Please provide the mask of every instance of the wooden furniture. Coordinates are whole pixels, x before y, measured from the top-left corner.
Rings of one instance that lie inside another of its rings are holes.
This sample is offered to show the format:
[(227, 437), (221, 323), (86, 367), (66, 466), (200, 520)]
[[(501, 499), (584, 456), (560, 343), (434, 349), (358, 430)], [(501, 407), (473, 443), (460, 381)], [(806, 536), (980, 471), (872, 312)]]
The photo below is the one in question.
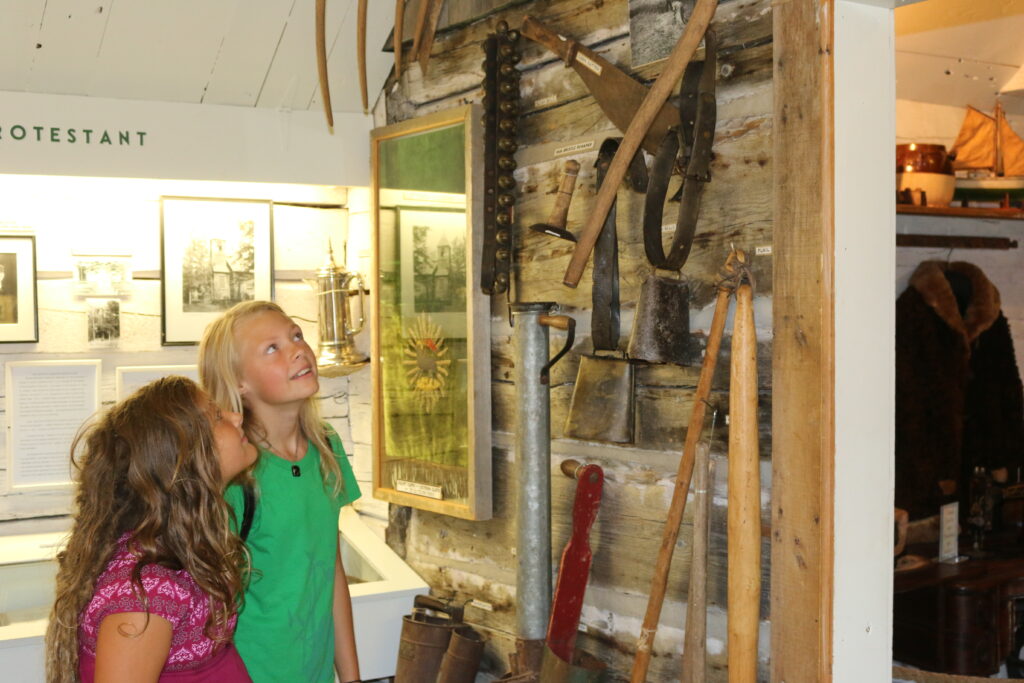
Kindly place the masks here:
[(1015, 634), (1021, 626), (1024, 612), (1024, 557), (997, 559), (970, 559), (958, 564), (934, 563), (924, 568), (894, 574), (893, 648), (895, 660), (936, 672), (965, 675), (990, 675), (995, 673), (1020, 644)]

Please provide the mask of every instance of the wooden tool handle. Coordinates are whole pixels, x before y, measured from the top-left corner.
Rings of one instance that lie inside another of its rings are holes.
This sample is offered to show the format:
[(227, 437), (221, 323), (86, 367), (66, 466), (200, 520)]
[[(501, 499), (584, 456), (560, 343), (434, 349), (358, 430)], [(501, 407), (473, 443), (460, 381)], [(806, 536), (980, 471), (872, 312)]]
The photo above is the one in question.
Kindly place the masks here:
[(429, 11), (427, 16), (425, 25), (420, 34), (420, 40), (416, 50), (415, 54), (421, 68), (421, 72), (426, 76), (431, 52), (435, 37), (440, 15), (443, 5), (443, 0), (425, 0), (429, 6)]
[(596, 197), (594, 207), (578, 239), (563, 280), (564, 284), (573, 288), (578, 285), (586, 265), (630, 163), (641, 144), (648, 130), (679, 80), (698, 46), (714, 14), (718, 0), (698, 0), (684, 31), (664, 66), (663, 70), (654, 83), (635, 114), (609, 167), (605, 180)]
[(367, 13), (367, 6), (368, 0), (359, 0), (357, 14), (357, 54), (361, 100), (363, 110), (364, 114), (368, 113), (368, 97), (367, 74), (366, 51)]
[(524, 17), (520, 33), (527, 38), (542, 45), (560, 57), (568, 67), (572, 65), (575, 42), (552, 31), (546, 26), (530, 15)]
[(564, 331), (568, 331), (570, 324), (575, 321), (568, 316), (562, 315), (546, 315), (548, 314), (538, 316), (538, 324), (543, 325)]
[(572, 199), (580, 165), (577, 161), (571, 159), (566, 161), (553, 209), (548, 220), (547, 225), (565, 229), (570, 204)]
[(316, 0), (315, 7), (315, 31), (316, 57), (320, 90), (329, 131), (333, 133), (333, 116), (330, 95), (327, 66), (325, 30), (326, 0)]
[(419, 54), (420, 45), (423, 35), (422, 35), (426, 24), (429, 7), (431, 0), (420, 0), (414, 30), (412, 50), (412, 54), (414, 57)]
[(396, 79), (400, 80), (402, 69), (402, 43), (403, 43), (405, 0), (396, 0), (395, 15), (395, 21), (393, 33), (393, 48), (395, 59), (395, 71)]
[(718, 291), (714, 312), (697, 387), (693, 400), (693, 407), (687, 429), (683, 451), (675, 481), (672, 497), (663, 530), (662, 540), (654, 571), (651, 589), (631, 675), (631, 683), (644, 683), (652, 652), (653, 643), (666, 591), (671, 561), (686, 503), (693, 471), (697, 444), (699, 440), (706, 410), (706, 400), (709, 395), (726, 320), (730, 290), (721, 286)]
[(728, 493), (728, 663), (730, 683), (756, 683), (761, 571), (761, 532), (757, 397), (756, 343), (751, 286), (745, 282), (736, 289), (737, 302), (733, 333), (731, 358)]

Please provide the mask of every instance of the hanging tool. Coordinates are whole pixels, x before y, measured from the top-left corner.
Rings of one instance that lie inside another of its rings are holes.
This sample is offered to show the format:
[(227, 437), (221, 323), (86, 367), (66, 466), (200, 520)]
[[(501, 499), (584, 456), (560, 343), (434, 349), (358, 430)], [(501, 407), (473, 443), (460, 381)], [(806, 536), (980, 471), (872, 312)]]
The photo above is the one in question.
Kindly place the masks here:
[(637, 645), (637, 652), (631, 675), (631, 683), (644, 683), (649, 665), (655, 636), (666, 591), (671, 561), (684, 512), (693, 472), (697, 446), (703, 423), (709, 394), (726, 321), (729, 297), (734, 288), (735, 269), (734, 265), (738, 257), (734, 251), (728, 257), (719, 282), (714, 312), (685, 439), (683, 451), (675, 481), (672, 497), (663, 530), (662, 540), (654, 571), (651, 590), (646, 611)]
[(395, 15), (395, 20), (393, 34), (393, 48), (395, 59), (395, 79), (400, 81), (402, 69), (402, 49), (404, 25), (405, 0), (396, 0)]
[(575, 236), (566, 229), (567, 217), (575, 186), (580, 165), (575, 159), (569, 159), (565, 163), (555, 200), (555, 204), (546, 223), (536, 223), (530, 226), (530, 229), (563, 239), (575, 242)]
[(367, 74), (366, 51), (367, 13), (367, 6), (368, 0), (359, 0), (357, 14), (357, 57), (362, 108), (364, 114), (368, 114), (368, 97)]
[(592, 557), (589, 535), (597, 515), (602, 493), (604, 477), (602, 468), (594, 464), (583, 465), (574, 460), (565, 460), (560, 468), (563, 473), (577, 480), (577, 486), (572, 512), (572, 529), (570, 538), (562, 553), (547, 632), (546, 645), (541, 671), (541, 679), (547, 683), (555, 683), (566, 680), (566, 676), (554, 674), (559, 671), (567, 675), (574, 659), (575, 644)]
[(580, 235), (563, 279), (564, 284), (570, 287), (577, 286), (611, 205), (614, 201), (616, 188), (621, 181), (631, 160), (636, 153), (659, 112), (680, 79), (706, 31), (717, 6), (717, 0), (697, 0), (689, 21), (660, 74), (637, 110), (625, 133), (622, 143), (608, 171), (608, 181), (596, 197), (594, 207)]
[(316, 57), (320, 89), (329, 132), (333, 134), (333, 113), (331, 104), (327, 65), (325, 28), (326, 0), (316, 0), (315, 7), (315, 35)]
[[(521, 30), (524, 36), (544, 46), (561, 58), (567, 67), (572, 67), (583, 81), (608, 119), (621, 131), (625, 132), (648, 94), (647, 87), (630, 76), (595, 52), (575, 41), (556, 33), (532, 16), (525, 16)], [(670, 105), (662, 104), (643, 139), (643, 148), (654, 155), (657, 150), (659, 143), (671, 127), (679, 124), (679, 111)]]
[[(618, 349), (620, 325), (618, 248), (616, 221), (616, 208), (613, 204), (595, 248), (593, 276), (591, 334), (594, 354), (581, 355), (577, 376), (566, 419), (564, 435), (571, 438), (619, 443), (632, 443), (634, 439), (635, 411), (635, 365)], [(607, 170), (621, 139), (608, 138), (602, 143), (596, 164), (597, 188), (602, 186)]]
[(761, 571), (761, 520), (758, 440), (756, 340), (753, 312), (752, 279), (747, 265), (740, 266), (742, 278), (736, 290), (737, 301), (732, 341), (729, 401), (730, 407), (728, 493), (728, 652), (729, 678), (732, 683), (756, 683)]

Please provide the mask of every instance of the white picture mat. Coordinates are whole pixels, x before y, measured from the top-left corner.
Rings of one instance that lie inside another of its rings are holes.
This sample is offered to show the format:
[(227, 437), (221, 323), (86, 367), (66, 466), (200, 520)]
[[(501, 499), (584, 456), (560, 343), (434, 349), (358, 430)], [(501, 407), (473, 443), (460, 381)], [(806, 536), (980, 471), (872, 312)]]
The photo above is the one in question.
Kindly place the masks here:
[(74, 437), (84, 423), (94, 415), (100, 406), (99, 381), (101, 363), (99, 359), (72, 361), (13, 361), (5, 365), (7, 430), (7, 488), (12, 491), (63, 488), (71, 485), (70, 449)]
[(189, 242), (199, 234), (207, 238), (217, 238), (223, 235), (235, 236), (240, 222), (253, 221), (254, 268), (254, 299), (271, 301), (273, 292), (272, 202), (268, 200), (243, 200), (170, 197), (162, 197), (161, 212), (164, 339), (164, 344), (189, 344), (198, 342), (207, 325), (221, 315), (223, 311), (201, 312), (185, 312), (183, 302), (183, 279), (182, 260)]
[(33, 341), (38, 339), (36, 304), (36, 275), (34, 245), (34, 236), (10, 235), (0, 235), (0, 253), (14, 253), (17, 267), (17, 297), (18, 319), (17, 323), (0, 323), (0, 342), (14, 342)]
[(185, 376), (198, 383), (199, 379), (198, 366), (194, 365), (163, 365), (141, 366), (120, 366), (115, 369), (116, 385), (116, 400), (120, 401), (129, 396), (135, 391), (148, 383), (166, 376), (175, 375)]

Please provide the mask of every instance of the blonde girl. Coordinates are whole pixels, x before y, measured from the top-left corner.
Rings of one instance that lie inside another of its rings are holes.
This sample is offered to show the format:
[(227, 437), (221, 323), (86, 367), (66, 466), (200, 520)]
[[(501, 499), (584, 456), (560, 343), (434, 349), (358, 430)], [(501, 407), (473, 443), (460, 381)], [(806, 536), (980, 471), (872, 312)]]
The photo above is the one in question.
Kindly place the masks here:
[(241, 414), (222, 412), (194, 382), (183, 377), (168, 377), (148, 384), (101, 416), (76, 437), (72, 461), (78, 472), (75, 519), (66, 548), (58, 554), (56, 596), (46, 636), (46, 679), (51, 683), (104, 683), (169, 681), (242, 683), (251, 679), (231, 641), (246, 568), (244, 545), (230, 527), (230, 512), (222, 493), (227, 482), (255, 462), (255, 453), (241, 429)]
[[(274, 302), (258, 301), (239, 303), (207, 327), (200, 345), (199, 364), (201, 383), (222, 408), (243, 413), (243, 425), (249, 440), (260, 448), (254, 474), (256, 493), (246, 540), (252, 559), (253, 572), (239, 620), (235, 643), (256, 683), (333, 683), (335, 671), (342, 683), (359, 680), (350, 598), (338, 545), (338, 517), (341, 507), (359, 497), (359, 490), (338, 436), (321, 423), (315, 398), (319, 388), (315, 357), (297, 324)], [(240, 523), (246, 517), (243, 487), (231, 486), (226, 494)]]

